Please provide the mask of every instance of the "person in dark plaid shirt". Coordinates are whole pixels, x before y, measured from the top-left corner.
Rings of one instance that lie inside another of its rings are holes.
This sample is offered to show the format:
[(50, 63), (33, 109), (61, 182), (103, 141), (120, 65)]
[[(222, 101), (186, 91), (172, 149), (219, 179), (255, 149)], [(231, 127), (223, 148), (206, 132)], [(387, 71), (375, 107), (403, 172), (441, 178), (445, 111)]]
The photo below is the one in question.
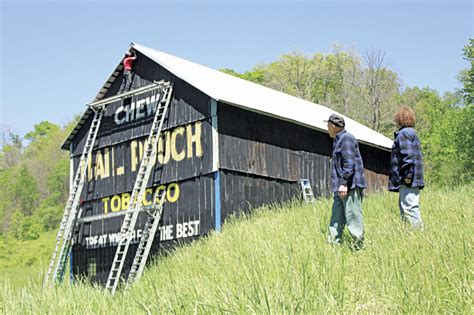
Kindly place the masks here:
[(423, 228), (423, 224), (421, 216), (419, 204), (420, 190), (424, 188), (423, 167), (423, 161), (420, 141), (414, 129), (416, 119), (413, 110), (408, 107), (401, 107), (395, 115), (395, 121), (399, 129), (394, 134), (394, 141), (391, 152), (391, 164), (388, 189), (390, 191), (399, 192), (399, 207), (402, 220), (407, 221), (417, 228)]
[(327, 121), (327, 126), (330, 137), (334, 139), (333, 143), (332, 162), (332, 190), (334, 194), (334, 198), (330, 222), (328, 240), (331, 243), (336, 244), (340, 242), (344, 227), (347, 225), (349, 231), (354, 240), (351, 246), (352, 249), (357, 250), (362, 248), (364, 239), (364, 229), (362, 211), (363, 189), (366, 188), (366, 180), (363, 171), (363, 163), (359, 149), (358, 142), (353, 135), (346, 131), (344, 119), (340, 115), (332, 114)]

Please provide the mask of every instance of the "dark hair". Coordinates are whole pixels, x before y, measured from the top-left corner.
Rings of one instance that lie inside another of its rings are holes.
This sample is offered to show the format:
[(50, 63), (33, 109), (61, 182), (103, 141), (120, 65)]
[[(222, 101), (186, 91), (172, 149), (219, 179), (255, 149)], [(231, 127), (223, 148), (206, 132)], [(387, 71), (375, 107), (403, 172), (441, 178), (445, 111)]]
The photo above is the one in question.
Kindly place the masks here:
[(413, 127), (415, 124), (416, 120), (414, 111), (410, 107), (404, 106), (399, 109), (395, 114), (395, 122), (401, 127)]

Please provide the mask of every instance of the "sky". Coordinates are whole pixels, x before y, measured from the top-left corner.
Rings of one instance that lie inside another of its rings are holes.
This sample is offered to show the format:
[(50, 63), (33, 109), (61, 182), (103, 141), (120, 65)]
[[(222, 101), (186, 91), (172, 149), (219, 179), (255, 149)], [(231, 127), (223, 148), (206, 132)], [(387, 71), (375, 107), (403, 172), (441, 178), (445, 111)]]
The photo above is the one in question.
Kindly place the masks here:
[(85, 104), (91, 102), (132, 42), (138, 43), (213, 68), (231, 68), (239, 72), (250, 70), (258, 64), (272, 62), (283, 54), (298, 50), (307, 53), (330, 53), (333, 42), (355, 48), (360, 54), (372, 49), (385, 51), (389, 67), (399, 75), (404, 87), (431, 87), (441, 94), (462, 87), (456, 78), (460, 70), (470, 65), (462, 57), (462, 49), (473, 36), (473, 5), (471, 0), (414, 0), (410, 1), (378, 0), (354, 1), (344, 0), (322, 1), (178, 1), (80, 1), (58, 0), (42, 1), (0, 0), (0, 130), (10, 130), (21, 136), (34, 129), (34, 125), (46, 120), (63, 126), (85, 110)]

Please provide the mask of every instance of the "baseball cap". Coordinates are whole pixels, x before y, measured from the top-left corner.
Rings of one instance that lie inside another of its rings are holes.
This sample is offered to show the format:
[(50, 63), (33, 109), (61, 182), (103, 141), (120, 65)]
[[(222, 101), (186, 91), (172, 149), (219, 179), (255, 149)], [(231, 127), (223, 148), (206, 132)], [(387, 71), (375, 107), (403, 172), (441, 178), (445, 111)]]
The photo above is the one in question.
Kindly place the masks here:
[(345, 127), (345, 123), (344, 118), (336, 114), (331, 114), (328, 120), (324, 120), (324, 122), (330, 122), (334, 124), (336, 126), (341, 127)]

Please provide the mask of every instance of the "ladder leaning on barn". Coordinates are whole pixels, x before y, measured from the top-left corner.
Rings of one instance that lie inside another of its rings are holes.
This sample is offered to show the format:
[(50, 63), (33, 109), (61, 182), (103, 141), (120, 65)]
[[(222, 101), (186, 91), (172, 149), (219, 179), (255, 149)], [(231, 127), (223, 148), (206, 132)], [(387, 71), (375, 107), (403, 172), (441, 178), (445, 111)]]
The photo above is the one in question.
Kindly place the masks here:
[[(46, 274), (43, 286), (47, 286), (52, 273), (52, 282), (61, 282), (64, 276), (69, 252), (71, 244), (72, 234), (78, 215), (79, 201), (84, 183), (87, 165), (87, 161), (91, 158), (92, 151), (103, 115), (103, 107), (100, 107), (94, 110), (94, 115), (89, 132), (84, 145), (84, 149), (80, 159), (77, 171), (74, 178), (73, 185), (67, 203), (56, 239), (57, 241), (48, 270)], [(56, 262), (56, 257), (58, 252), (60, 253)]]
[[(65, 208), (56, 239), (56, 244), (49, 267), (45, 276), (43, 284), (44, 287), (58, 282), (62, 282), (66, 271), (67, 261), (72, 241), (73, 233), (77, 220), (80, 216), (80, 198), (84, 184), (87, 166), (88, 161), (91, 159), (92, 152), (99, 129), (104, 113), (105, 106), (115, 101), (119, 100), (124, 101), (124, 99), (156, 90), (165, 90), (165, 96), (161, 100), (157, 100), (158, 104), (153, 125), (159, 115), (161, 117), (160, 132), (162, 125), (162, 121), (166, 112), (163, 112), (163, 107), (168, 107), (172, 90), (171, 83), (163, 81), (158, 81), (144, 87), (107, 98), (88, 104), (89, 108), (95, 113), (85, 142), (84, 147), (76, 173), (74, 177), (73, 185)], [(153, 207), (156, 215), (161, 215), (160, 207), (163, 200), (160, 198), (160, 204)]]
[[(170, 101), (171, 101), (172, 85), (168, 83), (164, 85), (164, 97), (159, 102), (148, 138), (145, 144), (144, 152), (130, 198), (130, 203), (123, 220), (120, 232), (120, 238), (108, 278), (107, 280), (106, 287), (113, 294), (116, 290), (121, 277), (121, 273), (124, 265), (139, 213), (143, 210), (141, 203), (146, 190), (150, 174), (157, 155), (157, 145)], [(153, 202), (156, 203), (156, 199), (159, 199), (159, 204), (152, 209), (154, 213), (151, 213), (143, 232), (139, 246), (137, 250), (127, 284), (140, 276), (145, 264), (161, 216), (164, 194), (160, 197), (155, 195)]]

